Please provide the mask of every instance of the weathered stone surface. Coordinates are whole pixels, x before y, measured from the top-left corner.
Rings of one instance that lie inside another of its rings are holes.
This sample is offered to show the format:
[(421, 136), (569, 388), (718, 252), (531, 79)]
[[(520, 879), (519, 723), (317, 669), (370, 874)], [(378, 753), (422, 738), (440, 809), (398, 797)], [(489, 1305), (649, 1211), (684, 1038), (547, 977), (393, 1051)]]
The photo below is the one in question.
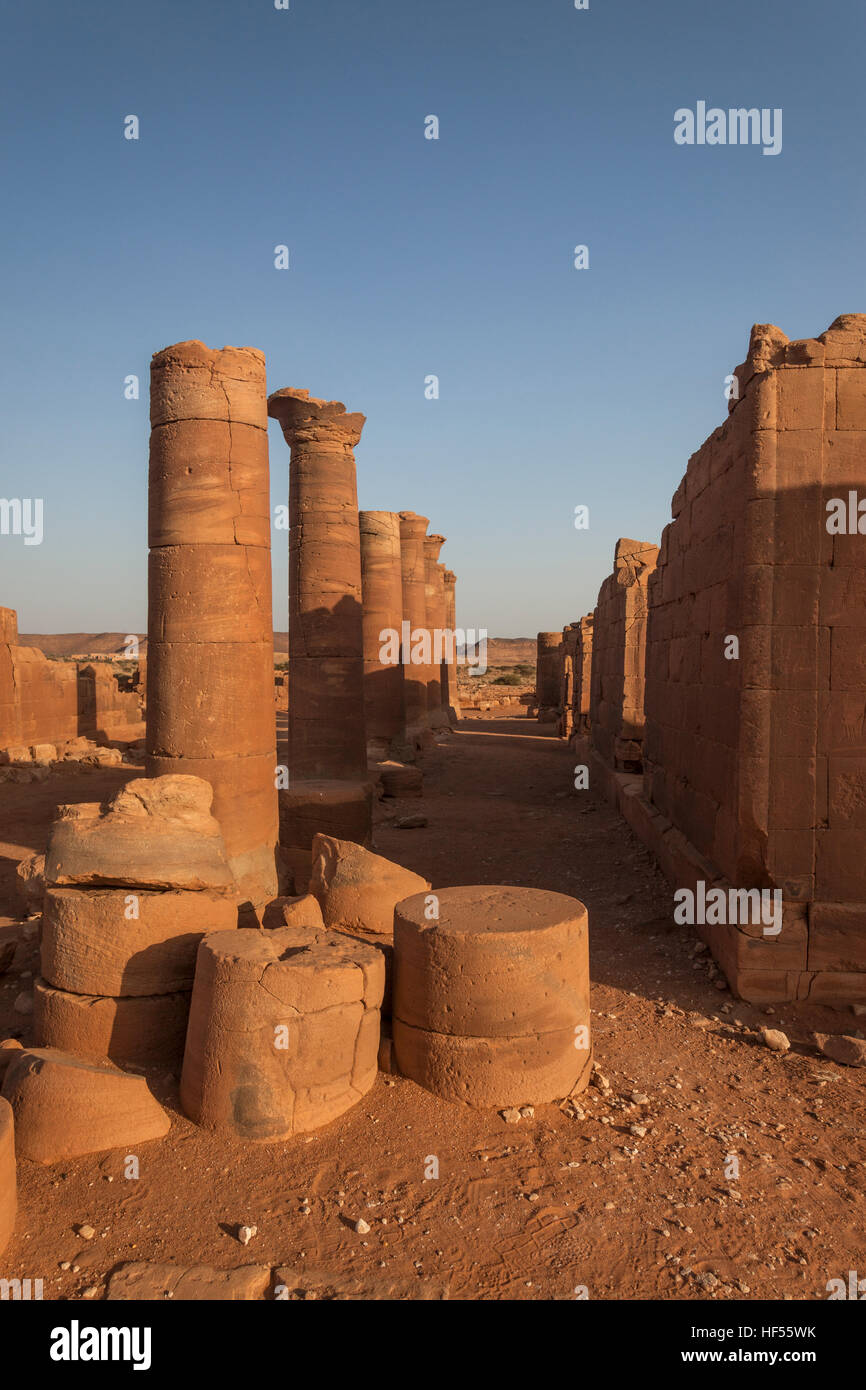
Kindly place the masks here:
[(9, 1038), (0, 1042), (0, 1088), (2, 1088), (2, 1084), (7, 1068), (14, 1058), (22, 1049), (22, 1044), (16, 1039)]
[(430, 635), (431, 649), (431, 664), (426, 668), (428, 721), (431, 728), (444, 728), (450, 725), (443, 699), (441, 668), (447, 609), (444, 578), (445, 567), (437, 562), (445, 537), (438, 535), (427, 535), (424, 540), (425, 570), (425, 595), (426, 629)]
[(33, 854), (20, 861), (16, 870), (16, 887), (19, 900), (25, 914), (34, 914), (42, 911), (42, 902), (45, 889), (44, 873), (45, 869), (45, 854)]
[[(406, 734), (403, 668), (400, 658), (399, 641), (403, 616), (400, 526), (400, 517), (393, 512), (363, 511), (359, 513), (363, 609), (364, 693), (368, 756), (386, 756), (405, 742)], [(396, 635), (397, 651), (389, 650), (390, 633)], [(382, 661), (383, 649), (388, 660)]]
[(395, 1054), (399, 1072), (443, 1099), (464, 1102), (475, 1108), (495, 1108), (552, 1102), (586, 1088), (592, 1062), (588, 1050), (576, 1050), (574, 1029), (548, 1031), (529, 1036), (463, 1037), (413, 1028), (395, 1017), (392, 1021)]
[(182, 775), (130, 781), (104, 808), (92, 802), (59, 807), (46, 850), (45, 881), (51, 885), (123, 885), (131, 888), (226, 889), (233, 885), (219, 824), (209, 812), (213, 794), (211, 786), (199, 778)]
[(586, 1084), (591, 1053), (587, 913), (581, 902), (557, 893), (503, 886), (443, 888), (433, 895), (437, 912), (430, 911), (430, 895), (418, 894), (396, 905), (394, 934), (393, 1039), (399, 1071), (437, 1094), (479, 1106), (537, 1103), (563, 1097)]
[(390, 798), (419, 797), (423, 795), (423, 774), (420, 768), (389, 761), (375, 763), (375, 770), (382, 786), (383, 795)]
[(339, 928), (392, 939), (395, 905), (412, 894), (424, 894), (430, 887), (429, 882), (420, 876), (354, 843), (319, 833), (314, 840), (311, 891), (320, 903), (325, 926), (330, 929)]
[(277, 806), (270, 542), (270, 516), (265, 363), (263, 354), (251, 348), (210, 349), (196, 340), (173, 345), (154, 356), (151, 369), (151, 421), (149, 523), (149, 596), (147, 694), (147, 764), (150, 774), (177, 772), (206, 777), (214, 789), (214, 811), (222, 827), (229, 866), (240, 894), (258, 906), (276, 893)]
[(52, 986), (84, 995), (141, 996), (192, 990), (198, 944), (206, 932), (229, 930), (237, 925), (237, 906), (233, 896), (206, 891), (132, 892), (125, 888), (51, 888), (46, 891), (41, 948), (42, 977)]
[(360, 414), (347, 414), (342, 403), (312, 398), (305, 389), (286, 388), (269, 396), (268, 414), (279, 420), (290, 451), (289, 518), (290, 575), (289, 668), (289, 772), (292, 786), (296, 780), (364, 780), (366, 769), (366, 740), (364, 715), (361, 557), (354, 452), (366, 419)]
[(8, 1101), (0, 1095), (0, 1254), (1, 1256), (13, 1234), (17, 1211), (17, 1186), (13, 1111)]
[(106, 1297), (107, 1301), (236, 1301), (262, 1300), (271, 1283), (271, 1268), (266, 1265), (251, 1265), (225, 1270), (206, 1265), (182, 1266), (165, 1263), (137, 1261), (122, 1264), (113, 1271), (109, 1279)]
[(648, 588), (659, 554), (659, 547), (646, 542), (620, 538), (616, 544), (613, 573), (602, 584), (594, 614), (590, 712), (591, 740), (601, 757), (618, 771), (640, 772), (642, 768), (642, 745), (645, 725), (644, 692), (647, 623), (649, 607)]
[[(429, 519), (413, 512), (400, 511), (402, 591), (403, 619), (410, 624), (410, 655), (413, 639), (411, 634), (427, 630), (425, 539)], [(431, 673), (428, 667), (409, 661), (404, 658), (404, 694), (408, 735), (416, 737), (424, 730), (429, 728), (427, 691)]]
[(169, 1117), (152, 1095), (144, 1078), (125, 1073), (108, 1062), (91, 1061), (51, 1049), (27, 1048), (9, 1066), (2, 1090), (14, 1113), (16, 1149), (19, 1155), (44, 1164), (164, 1137), (170, 1127)]
[(384, 985), (384, 963), (378, 951), (338, 933), (314, 931), (304, 926), (265, 932), (214, 933), (200, 944), (181, 1085), (181, 1102), (188, 1116), (208, 1129), (229, 1131), (247, 1140), (275, 1141), (325, 1124), (357, 1102), (375, 1084), (380, 1008)]
[(866, 1066), (866, 1040), (848, 1035), (830, 1035), (815, 1033), (816, 1044), (823, 1055), (841, 1064), (858, 1067)]
[[(373, 789), (371, 781), (355, 782), (326, 780), (292, 783), (289, 788), (280, 791), (280, 844), (299, 850), (311, 851), (316, 834), (323, 833), (365, 844), (371, 843)], [(306, 891), (306, 883), (301, 887), (296, 880), (296, 892)]]
[(318, 899), (311, 892), (291, 897), (278, 897), (265, 908), (261, 925), (266, 929), (279, 929), (287, 926), (296, 927), (309, 927), (321, 930), (325, 925)]
[(141, 996), (109, 997), (75, 993), (55, 988), (38, 978), (34, 986), (34, 1029), (38, 1043), (84, 1057), (145, 1067), (152, 1066), (178, 1071), (182, 1059), (190, 1004), (190, 991)]
[(536, 691), (536, 702), (540, 709), (558, 709), (560, 693), (560, 650), (563, 636), (561, 632), (538, 632), (537, 637)]

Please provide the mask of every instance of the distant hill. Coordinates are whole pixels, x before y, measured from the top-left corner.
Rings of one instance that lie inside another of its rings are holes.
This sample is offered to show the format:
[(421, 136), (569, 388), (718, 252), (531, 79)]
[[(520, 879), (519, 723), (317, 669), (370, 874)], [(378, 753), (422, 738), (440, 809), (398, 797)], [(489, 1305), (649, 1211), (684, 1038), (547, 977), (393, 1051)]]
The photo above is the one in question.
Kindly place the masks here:
[(58, 634), (18, 634), (19, 645), (39, 648), (48, 656), (61, 657), (122, 656), (130, 635), (138, 635), (141, 653), (146, 653), (146, 635), (115, 632), (93, 633), (79, 632)]
[[(59, 634), (19, 634), (20, 645), (40, 648), (47, 656), (62, 657), (122, 656), (129, 634), (118, 632), (90, 633), (79, 632)], [(536, 657), (536, 642), (534, 638), (489, 638), (487, 644), (487, 665), (515, 665), (525, 663), (534, 664)], [(288, 632), (274, 632), (274, 645), (276, 657), (283, 658), (288, 655)], [(147, 643), (146, 635), (138, 633), (141, 655), (146, 655)]]

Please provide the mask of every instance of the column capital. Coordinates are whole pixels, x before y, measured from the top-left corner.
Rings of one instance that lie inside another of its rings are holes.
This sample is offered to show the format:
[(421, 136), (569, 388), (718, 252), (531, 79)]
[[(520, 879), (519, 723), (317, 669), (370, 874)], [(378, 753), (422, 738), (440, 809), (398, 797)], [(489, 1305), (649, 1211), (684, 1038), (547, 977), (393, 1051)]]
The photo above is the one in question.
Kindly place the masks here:
[(295, 443), (337, 442), (350, 449), (358, 444), (367, 417), (360, 413), (347, 413), (345, 405), (338, 401), (329, 401), (311, 397), (308, 390), (301, 388), (284, 388), (271, 394), (268, 399), (267, 414), (280, 422), (285, 440), (290, 447)]

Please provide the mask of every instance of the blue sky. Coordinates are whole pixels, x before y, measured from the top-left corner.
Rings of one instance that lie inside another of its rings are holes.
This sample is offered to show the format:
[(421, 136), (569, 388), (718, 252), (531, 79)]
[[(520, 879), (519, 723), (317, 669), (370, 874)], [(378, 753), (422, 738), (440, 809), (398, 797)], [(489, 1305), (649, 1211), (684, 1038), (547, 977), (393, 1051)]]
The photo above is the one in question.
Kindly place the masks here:
[[(368, 415), (357, 457), (361, 507), (422, 511), (449, 540), (440, 557), (458, 573), (458, 623), (513, 637), (560, 626), (591, 608), (619, 535), (657, 541), (688, 457), (725, 416), (724, 377), (744, 357), (752, 322), (773, 321), (792, 337), (818, 335), (839, 313), (865, 310), (862, 84), (866, 20), (859, 0), (738, 0), (714, 7), (683, 0), (591, 0), (588, 12), (565, 0), (297, 0), (282, 12), (269, 0), (61, 2), (4, 6), (2, 279), (2, 497), (43, 497), (46, 533), (40, 547), (0, 535), (0, 604), (17, 608), (22, 631), (142, 630), (146, 623), (147, 386), (150, 354), (179, 339), (257, 346), (267, 353), (269, 389), (301, 385)], [(783, 152), (767, 158), (758, 147), (677, 147), (674, 110), (697, 104), (783, 109)], [(286, 532), (274, 531), (275, 627), (286, 627)], [(289, 452), (271, 425), (273, 503), (285, 501)], [(141, 376), (141, 400), (124, 400), (126, 374)], [(291, 270), (274, 270), (273, 248), (288, 243)], [(575, 505), (590, 506), (590, 531), (574, 531)], [(140, 140), (122, 138), (127, 114), (140, 117)], [(589, 269), (573, 269), (575, 244), (589, 245)], [(423, 138), (428, 114), (440, 118), (439, 141)], [(440, 377), (440, 399), (424, 399), (427, 375)]]

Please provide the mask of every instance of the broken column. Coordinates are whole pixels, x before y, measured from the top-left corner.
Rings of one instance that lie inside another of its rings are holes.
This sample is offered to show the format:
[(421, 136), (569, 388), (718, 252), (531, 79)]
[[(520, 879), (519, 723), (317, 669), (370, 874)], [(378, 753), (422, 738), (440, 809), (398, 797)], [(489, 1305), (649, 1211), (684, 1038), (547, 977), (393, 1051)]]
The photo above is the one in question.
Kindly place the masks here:
[(214, 788), (214, 811), (223, 829), (230, 865), (241, 895), (258, 904), (276, 893), (277, 808), (270, 539), (270, 514), (265, 367), (264, 355), (251, 348), (209, 349), (195, 340), (170, 347), (154, 355), (151, 370), (151, 424), (149, 516), (149, 597), (147, 706), (147, 767), (152, 776), (178, 772), (206, 778)]
[(613, 572), (601, 585), (594, 614), (591, 704), (591, 738), (593, 747), (608, 767), (618, 772), (638, 773), (642, 771), (642, 751), (645, 725), (644, 696), (647, 621), (649, 606), (647, 586), (656, 566), (660, 548), (653, 544), (621, 538), (616, 543)]
[(46, 887), (41, 948), (41, 975), (34, 987), (34, 1027), (39, 1043), (82, 1057), (175, 1068), (182, 1058), (198, 943), (206, 932), (235, 928), (239, 916), (236, 894), (220, 829), (210, 812), (213, 790), (204, 779), (179, 776), (130, 781), (106, 807), (88, 803), (61, 807), (49, 838), (45, 866)]
[(446, 604), (444, 584), (444, 565), (439, 566), (438, 557), (446, 538), (439, 535), (426, 536), (424, 542), (425, 566), (425, 601), (426, 625), (429, 636), (430, 665), (427, 669), (427, 695), (428, 721), (431, 728), (449, 727), (449, 722), (443, 704), (441, 678), (441, 670), (446, 622)]
[(458, 674), (456, 624), (456, 574), (446, 568), (444, 577), (445, 581), (446, 609), (446, 624), (448, 632), (446, 660), (443, 665), (443, 701), (451, 722), (455, 723), (461, 716), (460, 702), (457, 678)]
[(304, 926), (280, 928), (262, 933), (248, 930), (208, 935), (200, 944), (181, 1085), (181, 1104), (189, 1117), (207, 1129), (229, 1132), (245, 1140), (276, 1141), (320, 1127), (352, 1107), (375, 1084), (385, 966), (380, 951), (341, 934)]
[(480, 1107), (541, 1103), (560, 1099), (587, 1085), (591, 1066), (587, 912), (579, 901), (558, 893), (502, 886), (442, 888), (432, 895), (419, 893), (396, 904), (394, 930), (393, 1037), (399, 1071), (438, 1096)]
[(347, 414), (343, 403), (312, 398), (305, 389), (285, 388), (268, 399), (268, 414), (279, 421), (290, 452), (289, 518), (289, 788), (280, 792), (280, 841), (294, 870), (296, 891), (305, 891), (310, 869), (312, 841), (315, 833), (334, 833), (364, 844), (371, 839), (372, 789), (367, 780), (361, 558), (354, 451), (366, 419), (361, 413)]
[(404, 681), (407, 727), (407, 735), (419, 742), (429, 728), (427, 690), (429, 671), (427, 664), (413, 658), (423, 655), (424, 635), (427, 629), (425, 539), (429, 519), (408, 511), (399, 512), (400, 520), (403, 618), (409, 625), (409, 650), (404, 652)]
[(537, 636), (536, 701), (539, 722), (552, 722), (556, 720), (559, 706), (560, 688), (562, 631), (556, 632), (539, 632)]
[(406, 741), (403, 668), (400, 649), (403, 613), (400, 526), (399, 514), (383, 511), (362, 511), (359, 515), (363, 603), (364, 695), (368, 757), (376, 760), (404, 754)]

